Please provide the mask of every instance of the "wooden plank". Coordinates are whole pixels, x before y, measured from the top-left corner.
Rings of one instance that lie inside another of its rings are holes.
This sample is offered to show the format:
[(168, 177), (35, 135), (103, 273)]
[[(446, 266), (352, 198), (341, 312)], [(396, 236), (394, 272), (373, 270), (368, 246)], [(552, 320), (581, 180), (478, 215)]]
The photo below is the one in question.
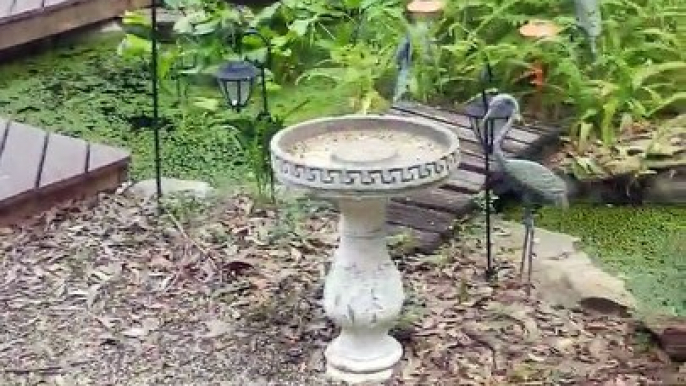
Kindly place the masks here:
[[(461, 108), (450, 110), (432, 107), (412, 102), (403, 102), (397, 106), (404, 109), (417, 111), (417, 112), (422, 115), (428, 116), (447, 123), (451, 123), (469, 128), (471, 127), (468, 117), (463, 113)], [(513, 130), (521, 130), (525, 132), (517, 140), (526, 144), (537, 139), (540, 128), (536, 127), (521, 126), (517, 125)]]
[[(6, 138), (8, 133), (9, 126), (11, 122), (2, 118), (0, 118), (0, 159), (4, 150), (6, 142)], [(4, 176), (0, 175), (0, 178)]]
[(6, 200), (27, 192), (33, 191), (36, 187), (40, 168), (42, 162), (46, 136), (44, 131), (16, 122), (12, 122), (9, 127), (2, 153), (0, 156), (0, 175), (5, 175), (9, 177), (9, 181), (0, 185), (0, 200)]
[(0, 18), (3, 18), (11, 14), (12, 8), (13, 8), (13, 4), (15, 0), (0, 0)]
[(128, 162), (130, 158), (130, 153), (121, 149), (116, 148), (95, 143), (89, 143), (88, 172), (93, 172), (105, 167)]
[(43, 188), (58, 183), (83, 176), (87, 172), (88, 152), (88, 145), (86, 141), (57, 134), (53, 133), (48, 135), (48, 143), (40, 179), (39, 187)]
[(400, 249), (400, 253), (403, 255), (411, 254), (416, 252), (428, 254), (432, 253), (441, 246), (444, 240), (443, 235), (433, 232), (420, 231), (418, 230), (403, 226), (395, 225), (389, 225), (388, 230), (389, 236), (393, 237), (402, 235), (410, 238), (407, 243), (402, 243), (402, 245), (395, 245), (396, 249)]
[(13, 15), (18, 15), (26, 12), (38, 10), (42, 8), (43, 0), (16, 0), (16, 1), (11, 13)]
[(58, 5), (64, 3), (70, 2), (72, 0), (45, 0), (43, 7), (46, 8)]
[(119, 16), (127, 9), (135, 9), (151, 3), (149, 0), (71, 0), (57, 3), (49, 3), (48, 7), (11, 16), (0, 18), (0, 51), (41, 39), (52, 36)]
[(470, 122), (468, 117), (463, 114), (456, 114), (440, 109), (424, 105), (420, 103), (409, 101), (399, 101), (393, 104), (392, 108), (407, 111), (415, 112), (423, 116), (438, 120), (451, 125), (456, 125), (468, 128), (470, 127)]
[[(476, 142), (476, 139), (472, 139), (460, 137), (458, 133), (460, 141), (460, 150), (462, 154), (469, 155), (478, 158), (483, 158), (483, 150), (480, 144)], [(393, 110), (390, 115), (410, 117), (431, 122), (432, 124), (436, 124), (437, 122), (424, 117), (420, 117), (411, 113)], [(441, 126), (452, 130), (452, 126), (438, 122)], [(478, 162), (482, 163), (483, 161)]]
[(457, 218), (454, 214), (443, 212), (401, 204), (397, 202), (391, 201), (388, 206), (388, 222), (392, 224), (407, 226), (414, 229), (442, 234), (452, 229), (453, 222)]
[(450, 178), (442, 187), (443, 188), (449, 190), (471, 194), (478, 193), (483, 187), (485, 183), (485, 175), (472, 172), (465, 170), (458, 170), (452, 174)]
[[(476, 135), (471, 128), (469, 128), (451, 124), (447, 121), (437, 120), (428, 115), (419, 115), (413, 111), (393, 108), (390, 113), (393, 115), (411, 117), (422, 120), (426, 120), (434, 124), (438, 124), (443, 127), (447, 128), (456, 133), (460, 139), (461, 150), (479, 154), (483, 153), (482, 147), (478, 141)], [(511, 155), (515, 155), (520, 153), (526, 148), (526, 144), (513, 140), (508, 136), (503, 144), (503, 149), (506, 154)]]
[(68, 205), (74, 201), (92, 197), (99, 193), (115, 191), (122, 181), (122, 177), (126, 174), (126, 165), (115, 168), (106, 168), (99, 172), (87, 175), (85, 179), (79, 179), (51, 191), (39, 191), (37, 195), (24, 195), (9, 206), (0, 207), (0, 226), (6, 226), (24, 223), (24, 220), (29, 220), (27, 225), (40, 223), (40, 218), (34, 216), (41, 212)]
[(443, 189), (438, 188), (417, 192), (404, 197), (393, 198), (394, 201), (407, 205), (411, 205), (423, 208), (452, 213), (456, 215), (463, 215), (471, 209), (472, 202), (471, 197), (465, 194), (461, 194)]
[[(472, 128), (468, 117), (457, 111), (453, 112), (419, 104), (410, 102), (401, 102), (393, 106), (392, 111), (396, 112), (413, 113), (421, 117), (441, 122), (455, 128), (455, 130), (461, 138), (467, 138), (476, 141), (477, 137)], [(526, 148), (529, 143), (536, 141), (540, 138), (540, 132), (530, 130), (521, 126), (515, 126), (506, 138), (503, 144), (503, 149), (515, 153), (519, 153)]]

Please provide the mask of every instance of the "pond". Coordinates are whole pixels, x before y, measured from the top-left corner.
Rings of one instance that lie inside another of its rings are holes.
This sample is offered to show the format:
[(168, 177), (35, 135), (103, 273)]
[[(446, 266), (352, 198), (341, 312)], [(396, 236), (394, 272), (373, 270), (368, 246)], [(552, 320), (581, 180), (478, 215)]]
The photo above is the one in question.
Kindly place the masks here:
[[(542, 208), (537, 219), (537, 226), (581, 237), (584, 250), (594, 257), (600, 265), (625, 279), (629, 290), (634, 294), (642, 305), (644, 312), (655, 312), (686, 315), (686, 206), (619, 206), (583, 204), (573, 204), (569, 210), (561, 210), (553, 208)], [(517, 220), (521, 215), (517, 207), (511, 206), (506, 209), (507, 218)]]
[[(123, 35), (113, 32), (66, 41), (49, 52), (17, 59), (12, 63), (0, 66), (0, 115), (38, 127), (94, 141), (124, 147), (132, 151), (134, 161), (131, 168), (131, 177), (136, 180), (151, 178), (153, 174), (153, 138), (150, 119), (152, 112), (151, 79), (143, 61), (124, 60), (115, 53)], [(163, 175), (171, 177), (210, 181), (217, 184), (241, 178), (244, 173), (240, 154), (232, 135), (222, 124), (223, 120), (234, 112), (209, 113), (199, 108), (181, 108), (173, 85), (166, 85), (169, 90), (162, 93), (160, 102), (163, 132)], [(270, 92), (269, 98), (273, 114), (283, 114), (295, 109), (286, 122), (295, 122), (323, 115), (345, 112), (348, 105), (347, 96), (332, 94), (330, 84), (319, 82), (287, 87)], [(189, 92), (189, 97), (200, 96), (219, 97), (218, 89), (211, 86), (193, 86)], [(244, 114), (249, 115), (255, 113), (249, 109)]]

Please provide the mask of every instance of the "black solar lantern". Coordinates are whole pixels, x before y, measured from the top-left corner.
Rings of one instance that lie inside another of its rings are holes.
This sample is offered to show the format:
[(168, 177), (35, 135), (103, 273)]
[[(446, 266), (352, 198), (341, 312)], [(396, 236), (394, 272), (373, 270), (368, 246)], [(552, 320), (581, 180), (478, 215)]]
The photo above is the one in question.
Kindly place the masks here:
[[(229, 61), (222, 65), (216, 75), (221, 92), (230, 107), (239, 113), (249, 102), (258, 78), (261, 84), (262, 102), (262, 110), (259, 117), (269, 117), (269, 111), (267, 97), (267, 90), (266, 69), (270, 66), (271, 58), (271, 46), (269, 40), (262, 35), (255, 29), (248, 29), (248, 30), (236, 33), (233, 37), (233, 42), (235, 46), (235, 50), (240, 59)], [(249, 60), (243, 56), (243, 39), (249, 36), (255, 36), (261, 41), (266, 50), (266, 56), (264, 61)]]
[(249, 101), (255, 84), (259, 74), (258, 68), (252, 63), (246, 60), (230, 61), (222, 66), (216, 75), (219, 85), (221, 91), (230, 108), (238, 112), (245, 107), (246, 107)]

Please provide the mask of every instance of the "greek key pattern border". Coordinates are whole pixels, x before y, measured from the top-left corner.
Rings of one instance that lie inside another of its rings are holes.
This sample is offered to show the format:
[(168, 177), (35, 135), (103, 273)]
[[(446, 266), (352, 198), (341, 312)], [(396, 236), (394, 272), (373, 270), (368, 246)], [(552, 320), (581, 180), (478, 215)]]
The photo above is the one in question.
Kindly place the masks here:
[(457, 151), (433, 161), (405, 167), (387, 168), (360, 170), (350, 169), (332, 169), (309, 166), (293, 163), (273, 155), (272, 160), (274, 172), (287, 180), (309, 186), (319, 186), (323, 187), (332, 186), (367, 189), (377, 186), (382, 187), (399, 187), (430, 183), (448, 176), (453, 169), (457, 167), (459, 160), (459, 152)]

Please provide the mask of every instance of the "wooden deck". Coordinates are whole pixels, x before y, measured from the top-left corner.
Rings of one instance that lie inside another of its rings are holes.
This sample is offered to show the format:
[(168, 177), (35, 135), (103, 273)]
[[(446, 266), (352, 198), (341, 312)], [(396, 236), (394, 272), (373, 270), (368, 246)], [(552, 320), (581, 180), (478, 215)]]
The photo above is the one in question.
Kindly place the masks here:
[[(407, 116), (430, 120), (453, 130), (460, 137), (461, 160), (460, 167), (446, 184), (436, 189), (401, 198), (393, 199), (390, 205), (388, 216), (393, 233), (408, 232), (416, 238), (418, 250), (425, 253), (431, 253), (441, 245), (447, 236), (453, 234), (453, 225), (457, 219), (467, 214), (475, 208), (473, 197), (483, 191), (486, 183), (484, 154), (475, 134), (471, 128), (468, 117), (456, 111), (447, 111), (410, 102), (399, 102), (394, 105), (388, 114), (392, 115)], [(560, 132), (558, 128), (533, 126), (515, 127), (506, 138), (502, 148), (508, 156), (529, 159), (540, 159), (551, 150), (557, 149)], [(495, 186), (499, 180), (496, 164), (491, 164), (492, 175), (491, 186)]]
[(115, 18), (127, 10), (142, 8), (151, 4), (151, 0), (0, 0), (0, 52), (15, 47), (107, 20)]
[(115, 189), (125, 180), (130, 156), (127, 151), (82, 140), (44, 131), (21, 123), (0, 119), (0, 226), (5, 226), (16, 222), (26, 217), (48, 209), (61, 203), (86, 197), (104, 191)]

